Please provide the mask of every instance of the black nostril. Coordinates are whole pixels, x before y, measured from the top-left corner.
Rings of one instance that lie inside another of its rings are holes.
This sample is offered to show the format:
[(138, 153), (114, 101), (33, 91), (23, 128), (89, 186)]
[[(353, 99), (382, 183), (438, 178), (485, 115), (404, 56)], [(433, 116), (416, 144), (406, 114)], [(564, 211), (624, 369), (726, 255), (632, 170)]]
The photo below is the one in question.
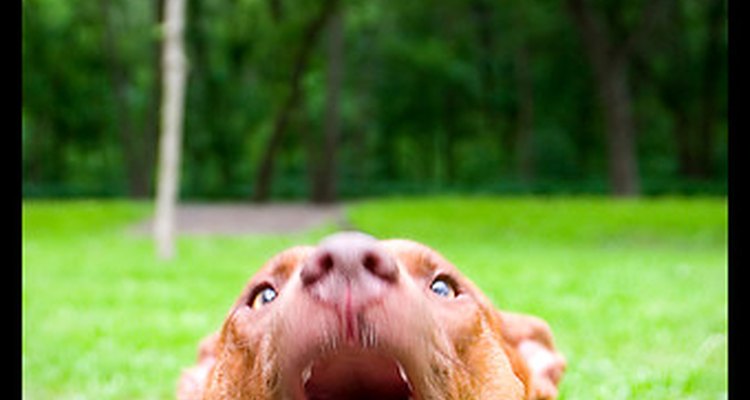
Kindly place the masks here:
[(314, 283), (320, 279), (330, 271), (334, 266), (334, 262), (333, 255), (329, 252), (324, 252), (311, 260), (304, 266), (300, 274), (302, 281), (306, 286)]
[(332, 255), (327, 252), (325, 253), (319, 257), (317, 262), (322, 271), (324, 272), (328, 271), (333, 268), (334, 262)]
[(371, 273), (379, 277), (388, 281), (396, 281), (399, 272), (391, 260), (385, 259), (380, 255), (374, 252), (366, 251), (362, 258), (362, 265)]
[(378, 267), (381, 261), (379, 257), (371, 252), (367, 252), (363, 257), (362, 264), (366, 269), (373, 273), (377, 273)]

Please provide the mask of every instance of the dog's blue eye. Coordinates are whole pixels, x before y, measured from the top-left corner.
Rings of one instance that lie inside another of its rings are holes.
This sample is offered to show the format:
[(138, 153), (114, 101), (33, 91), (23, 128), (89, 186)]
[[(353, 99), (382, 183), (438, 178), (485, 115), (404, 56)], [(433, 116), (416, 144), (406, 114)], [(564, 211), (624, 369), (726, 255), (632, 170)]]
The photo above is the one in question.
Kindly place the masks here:
[(455, 290), (450, 283), (443, 279), (439, 278), (432, 282), (430, 288), (433, 292), (439, 296), (451, 298), (456, 296)]
[(251, 309), (257, 309), (268, 303), (272, 302), (277, 296), (277, 292), (271, 287), (266, 287), (256, 293), (254, 297), (251, 302)]

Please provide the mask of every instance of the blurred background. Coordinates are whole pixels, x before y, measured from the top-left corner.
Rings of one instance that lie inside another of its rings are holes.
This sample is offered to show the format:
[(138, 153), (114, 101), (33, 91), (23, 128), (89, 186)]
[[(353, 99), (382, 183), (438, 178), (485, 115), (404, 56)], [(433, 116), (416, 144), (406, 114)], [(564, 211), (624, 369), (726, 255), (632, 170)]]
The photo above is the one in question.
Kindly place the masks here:
[[(325, 0), (187, 0), (186, 47), (189, 66), (185, 112), (181, 189), (183, 199), (308, 199), (318, 202), (392, 194), (458, 193), (610, 194), (627, 196), (661, 194), (725, 194), (727, 189), (727, 2), (719, 0), (650, 1), (582, 0), (525, 1), (461, 0), (391, 2)], [(154, 194), (162, 76), (159, 62), (163, 1), (103, 1), (23, 0), (23, 71), (22, 148), (24, 197), (148, 197)]]

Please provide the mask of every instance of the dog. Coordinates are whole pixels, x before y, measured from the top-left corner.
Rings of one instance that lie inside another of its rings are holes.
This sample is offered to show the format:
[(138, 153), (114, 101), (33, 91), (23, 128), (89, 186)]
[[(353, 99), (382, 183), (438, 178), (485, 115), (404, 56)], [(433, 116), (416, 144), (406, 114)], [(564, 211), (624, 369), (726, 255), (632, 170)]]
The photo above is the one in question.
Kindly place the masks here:
[(359, 232), (342, 232), (325, 238), (316, 246), (293, 247), (273, 257), (250, 280), (230, 310), (220, 330), (204, 339), (199, 346), (197, 365), (183, 371), (178, 383), (177, 396), (179, 400), (205, 399), (294, 400), (352, 399), (487, 399), (530, 400), (555, 399), (566, 364), (564, 356), (557, 350), (548, 324), (538, 317), (498, 311), (480, 289), (435, 250), (414, 241), (398, 239), (381, 241)]

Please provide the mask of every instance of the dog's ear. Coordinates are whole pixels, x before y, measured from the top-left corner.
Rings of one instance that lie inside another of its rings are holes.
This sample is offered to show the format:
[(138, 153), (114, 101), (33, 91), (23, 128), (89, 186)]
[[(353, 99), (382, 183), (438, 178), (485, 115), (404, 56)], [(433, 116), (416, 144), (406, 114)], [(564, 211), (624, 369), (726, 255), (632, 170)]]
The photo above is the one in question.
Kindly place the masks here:
[(208, 336), (201, 340), (198, 350), (198, 359), (196, 365), (183, 371), (178, 382), (177, 395), (177, 400), (198, 400), (203, 398), (203, 394), (208, 374), (216, 361), (218, 341), (220, 337), (218, 331)]
[(514, 353), (511, 358), (511, 362), (519, 362), (523, 364), (522, 368), (527, 371), (528, 398), (532, 400), (555, 400), (558, 395), (558, 386), (566, 367), (566, 361), (563, 355), (556, 350), (552, 332), (547, 322), (537, 317), (500, 311), (496, 311), (501, 321), (501, 333), (506, 344), (511, 348), (509, 353)]
[(509, 362), (513, 372), (518, 379), (522, 382), (525, 392), (525, 399), (531, 399), (530, 395), (531, 391), (531, 373), (526, 362), (518, 351), (514, 343), (508, 340), (506, 333), (509, 329), (508, 324), (504, 318), (504, 313), (497, 309), (491, 302), (482, 292), (478, 291), (475, 296), (480, 306), (481, 312), (484, 316), (484, 319), (492, 331), (496, 339), (500, 344)]

